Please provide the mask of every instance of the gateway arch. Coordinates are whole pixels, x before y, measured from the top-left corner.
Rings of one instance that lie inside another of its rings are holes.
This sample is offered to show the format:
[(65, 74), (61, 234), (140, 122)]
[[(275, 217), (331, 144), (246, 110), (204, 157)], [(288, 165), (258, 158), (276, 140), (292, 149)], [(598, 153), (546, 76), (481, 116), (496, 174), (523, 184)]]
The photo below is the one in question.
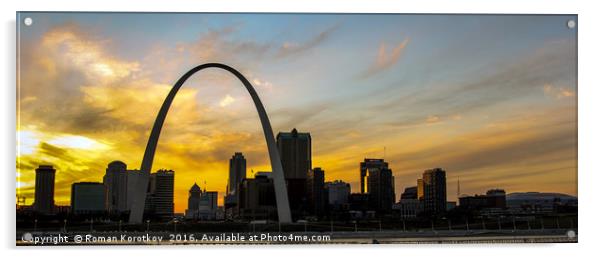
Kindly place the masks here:
[(207, 68), (217, 68), (225, 70), (236, 76), (243, 84), (251, 96), (259, 115), (267, 145), (272, 171), (278, 216), (279, 221), (283, 223), (288, 223), (292, 222), (287, 193), (282, 165), (271, 126), (264, 107), (251, 83), (239, 72), (233, 68), (224, 64), (218, 63), (206, 63), (193, 68), (186, 73), (178, 80), (169, 93), (161, 107), (154, 124), (147, 144), (141, 166), (141, 175), (136, 185), (132, 208), (130, 212), (129, 223), (134, 224), (138, 224), (142, 223), (147, 187), (154, 157), (160, 134), (163, 125), (169, 109), (178, 91), (187, 79), (197, 72)]

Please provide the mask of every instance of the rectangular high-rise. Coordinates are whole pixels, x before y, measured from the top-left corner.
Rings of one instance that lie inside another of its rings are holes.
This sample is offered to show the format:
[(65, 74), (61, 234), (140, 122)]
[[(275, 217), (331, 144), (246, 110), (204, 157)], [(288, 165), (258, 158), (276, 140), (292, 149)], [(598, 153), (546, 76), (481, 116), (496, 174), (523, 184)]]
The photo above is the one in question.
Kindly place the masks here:
[(72, 184), (71, 190), (71, 211), (73, 214), (80, 215), (86, 214), (87, 215), (100, 215), (104, 213), (106, 208), (105, 201), (105, 187), (103, 183), (97, 182), (80, 182)]
[(105, 174), (103, 178), (103, 183), (106, 189), (106, 198), (107, 212), (115, 214), (126, 212), (128, 208), (127, 198), (128, 184), (127, 165), (123, 162), (119, 161), (114, 161), (109, 163)]
[(363, 162), (360, 162), (360, 193), (366, 193), (368, 192), (367, 185), (367, 181), (368, 171), (371, 169), (375, 169), (379, 170), (384, 169), (388, 169), (388, 163), (383, 160), (385, 159), (375, 159), (365, 158)]
[(246, 177), (246, 160), (243, 154), (237, 151), (230, 160), (229, 165), (229, 176), (227, 190), (227, 194), (237, 196), (237, 192), (238, 186)]
[(50, 165), (41, 165), (36, 169), (35, 188), (35, 197), (33, 207), (36, 212), (44, 214), (49, 214), (53, 213), (54, 207), (54, 196), (55, 176), (56, 170)]
[(306, 179), (307, 173), (312, 167), (312, 158), (311, 137), (309, 133), (299, 133), (295, 127), (290, 133), (286, 132), (279, 132), (277, 136), (277, 144), (284, 172), (284, 177), (287, 179)]
[(307, 184), (307, 195), (309, 207), (309, 212), (313, 215), (318, 216), (322, 216), (324, 213), (326, 202), (325, 177), (324, 171), (319, 167), (317, 167), (308, 173)]
[[(368, 193), (369, 198), (372, 208), (380, 214), (389, 213), (395, 200), (394, 187), (394, 178), (392, 174), (392, 170), (388, 168), (388, 163), (381, 159), (366, 159), (360, 163), (360, 175), (362, 179), (361, 187), (363, 192), (361, 193)], [(364, 188), (367, 184), (367, 189)]]
[(293, 218), (299, 218), (305, 212), (307, 205), (306, 195), (307, 189), (307, 182), (306, 184), (307, 175), (312, 168), (312, 156), (311, 137), (309, 133), (298, 132), (295, 127), (291, 132), (280, 132), (277, 136), (277, 145), (282, 164), (288, 195), (289, 202)]
[(248, 220), (269, 219), (277, 219), (276, 206), (276, 200), (273, 181), (271, 177), (271, 173), (256, 173), (254, 178), (246, 178), (239, 186), (240, 199), (238, 207), (238, 214), (239, 218)]
[(342, 210), (346, 209), (349, 204), (349, 197), (351, 193), (351, 188), (349, 184), (339, 180), (332, 182), (326, 182), (325, 184), (326, 192), (326, 196), (330, 211), (337, 210)]
[(151, 174), (149, 179), (149, 191), (147, 199), (150, 203), (151, 211), (154, 216), (161, 218), (168, 219), (172, 218), (174, 213), (174, 174), (175, 174), (173, 170), (159, 170), (156, 172)]
[(446, 181), (446, 173), (444, 169), (439, 168), (435, 168), (424, 171), (422, 179), (423, 197), (423, 204), (424, 212), (428, 215), (437, 216), (442, 214), (447, 210)]

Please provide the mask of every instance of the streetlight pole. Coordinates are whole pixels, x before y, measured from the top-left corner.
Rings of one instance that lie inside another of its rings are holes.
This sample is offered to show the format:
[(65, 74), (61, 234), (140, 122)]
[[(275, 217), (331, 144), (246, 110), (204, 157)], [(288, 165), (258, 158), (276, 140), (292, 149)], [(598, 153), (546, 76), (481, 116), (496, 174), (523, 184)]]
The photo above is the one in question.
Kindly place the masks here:
[(148, 218), (146, 221), (147, 228), (146, 226), (146, 231), (149, 232), (149, 227), (150, 221)]
[(513, 217), (513, 232), (516, 231), (516, 224), (515, 217)]
[(37, 232), (37, 224), (38, 220), (36, 219), (34, 219), (34, 230), (32, 231)]
[(119, 220), (118, 229), (119, 232), (121, 232), (121, 230), (122, 220)]
[(64, 219), (64, 225), (63, 229), (64, 233), (67, 233), (66, 227), (67, 225), (67, 219)]

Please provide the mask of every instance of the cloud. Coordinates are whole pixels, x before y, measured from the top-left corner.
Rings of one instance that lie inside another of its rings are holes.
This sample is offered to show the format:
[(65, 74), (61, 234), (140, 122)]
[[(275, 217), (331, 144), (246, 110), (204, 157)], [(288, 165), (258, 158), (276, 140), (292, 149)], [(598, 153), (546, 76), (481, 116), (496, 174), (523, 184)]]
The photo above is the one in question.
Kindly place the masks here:
[(42, 40), (41, 46), (50, 56), (51, 60), (45, 59), (46, 64), (56, 67), (57, 63), (80, 71), (89, 79), (93, 81), (101, 81), (104, 83), (109, 83), (126, 77), (139, 70), (139, 63), (119, 60), (106, 54), (103, 48), (103, 42), (91, 38), (78, 31), (79, 28), (70, 25), (65, 27), (59, 27), (45, 34)]
[(283, 58), (299, 54), (306, 51), (311, 49), (317, 46), (328, 39), (338, 28), (340, 26), (336, 25), (328, 28), (322, 31), (318, 34), (312, 38), (302, 43), (292, 42), (285, 42), (280, 46), (275, 55), (278, 58)]
[(398, 62), (408, 43), (410, 39), (406, 38), (389, 52), (385, 43), (381, 43), (381, 45), (379, 49), (378, 54), (374, 62), (367, 70), (362, 73), (360, 77), (366, 78), (389, 69)]
[[(522, 99), (541, 97), (542, 85), (550, 85), (543, 88), (544, 92), (552, 93), (556, 97), (574, 97), (576, 86), (574, 84), (576, 63), (573, 49), (574, 45), (567, 41), (550, 41), (533, 51), (518, 57), (493, 61), (489, 64), (464, 76), (462, 80), (457, 82), (443, 81), (424, 86), (412, 88), (399, 86), (403, 81), (396, 82), (389, 90), (376, 91), (370, 98), (381, 98), (385, 100), (368, 108), (374, 112), (379, 112), (383, 110), (396, 111), (401, 114), (392, 118), (388, 123), (401, 125), (406, 124), (413, 124), (424, 117), (434, 113), (441, 117), (462, 116), (471, 112), (480, 112), (506, 103), (514, 108), (518, 107), (517, 103)], [(568, 85), (560, 88), (553, 87), (551, 81), (555, 84)]]
[(575, 91), (572, 90), (565, 87), (556, 87), (550, 84), (546, 84), (543, 86), (543, 90), (546, 95), (552, 96), (558, 99), (566, 98), (575, 96)]
[(225, 107), (230, 105), (231, 104), (235, 101), (235, 98), (234, 98), (228, 94), (225, 97), (220, 100), (219, 104), (221, 107)]

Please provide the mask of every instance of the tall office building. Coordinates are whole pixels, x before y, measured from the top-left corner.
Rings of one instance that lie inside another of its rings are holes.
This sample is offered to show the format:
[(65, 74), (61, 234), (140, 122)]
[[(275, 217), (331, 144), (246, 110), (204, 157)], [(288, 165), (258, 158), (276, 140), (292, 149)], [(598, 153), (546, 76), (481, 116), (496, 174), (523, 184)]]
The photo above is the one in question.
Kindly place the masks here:
[(349, 184), (339, 180), (333, 182), (329, 182), (325, 183), (325, 187), (327, 192), (327, 196), (329, 207), (330, 205), (331, 210), (341, 210), (347, 208), (349, 201), (349, 197), (351, 193), (351, 188)]
[(423, 197), (423, 209), (426, 214), (435, 216), (443, 214), (447, 208), (446, 183), (446, 173), (443, 169), (439, 168), (435, 168), (428, 170), (424, 171), (422, 179)]
[(360, 193), (366, 193), (370, 190), (367, 189), (368, 184), (367, 182), (368, 178), (368, 173), (370, 169), (375, 169), (379, 170), (384, 169), (388, 169), (388, 163), (383, 160), (385, 159), (370, 159), (366, 158), (363, 162), (360, 163)]
[[(362, 179), (361, 187), (362, 193), (368, 193), (370, 203), (373, 209), (379, 213), (389, 213), (395, 200), (394, 187), (394, 178), (391, 169), (388, 168), (388, 163), (381, 159), (366, 159), (360, 163), (360, 175)], [(364, 188), (367, 184), (367, 189)]]
[(35, 193), (35, 197), (33, 205), (34, 211), (44, 214), (49, 214), (53, 213), (54, 207), (54, 192), (55, 176), (56, 170), (50, 165), (40, 165), (36, 170)]
[(106, 188), (106, 199), (107, 211), (110, 213), (120, 213), (128, 211), (127, 198), (128, 183), (127, 172), (127, 166), (124, 162), (118, 161), (114, 161), (110, 163), (106, 169), (106, 173), (103, 178), (103, 183)]
[(312, 214), (316, 216), (323, 216), (326, 203), (325, 177), (324, 172), (325, 171), (318, 167), (308, 173), (307, 184), (308, 202), (310, 210), (308, 211)]
[(149, 191), (147, 194), (147, 198), (149, 206), (147, 206), (152, 214), (157, 217), (165, 219), (169, 219), (173, 217), (174, 211), (174, 170), (164, 170), (162, 169), (150, 175), (149, 186)]
[(188, 208), (185, 213), (186, 218), (192, 219), (209, 220), (215, 220), (218, 209), (217, 203), (218, 193), (215, 191), (211, 191), (201, 190), (199, 186), (195, 183), (189, 191)]
[(275, 194), (273, 180), (270, 175), (272, 173), (267, 173), (257, 172), (254, 178), (246, 178), (239, 186), (240, 199), (238, 207), (238, 218), (249, 220), (266, 219), (277, 219)]
[(232, 157), (229, 162), (229, 175), (226, 194), (225, 201), (229, 203), (225, 206), (232, 206), (236, 204), (238, 197), (238, 186), (246, 177), (246, 160), (243, 154), (237, 151)]
[(201, 196), (201, 192), (202, 192), (199, 186), (195, 183), (191, 188), (189, 191), (188, 206), (187, 210), (185, 212), (185, 216), (188, 218), (192, 218), (196, 219), (199, 207), (199, 204)]
[(293, 218), (298, 218), (303, 214), (307, 204), (306, 195), (307, 189), (307, 185), (306, 181), (308, 172), (312, 169), (312, 158), (311, 137), (309, 133), (299, 133), (295, 127), (290, 133), (286, 132), (280, 132), (277, 136), (277, 144), (283, 168), (284, 175), (287, 187), (289, 202)]
[(105, 211), (106, 206), (105, 203), (105, 187), (103, 183), (97, 182), (79, 182), (72, 184), (71, 190), (71, 213), (78, 215), (102, 215)]
[(217, 203), (218, 193), (217, 191), (208, 191), (204, 190), (201, 194), (200, 197), (198, 211), (198, 218), (202, 220), (215, 220), (218, 209)]

